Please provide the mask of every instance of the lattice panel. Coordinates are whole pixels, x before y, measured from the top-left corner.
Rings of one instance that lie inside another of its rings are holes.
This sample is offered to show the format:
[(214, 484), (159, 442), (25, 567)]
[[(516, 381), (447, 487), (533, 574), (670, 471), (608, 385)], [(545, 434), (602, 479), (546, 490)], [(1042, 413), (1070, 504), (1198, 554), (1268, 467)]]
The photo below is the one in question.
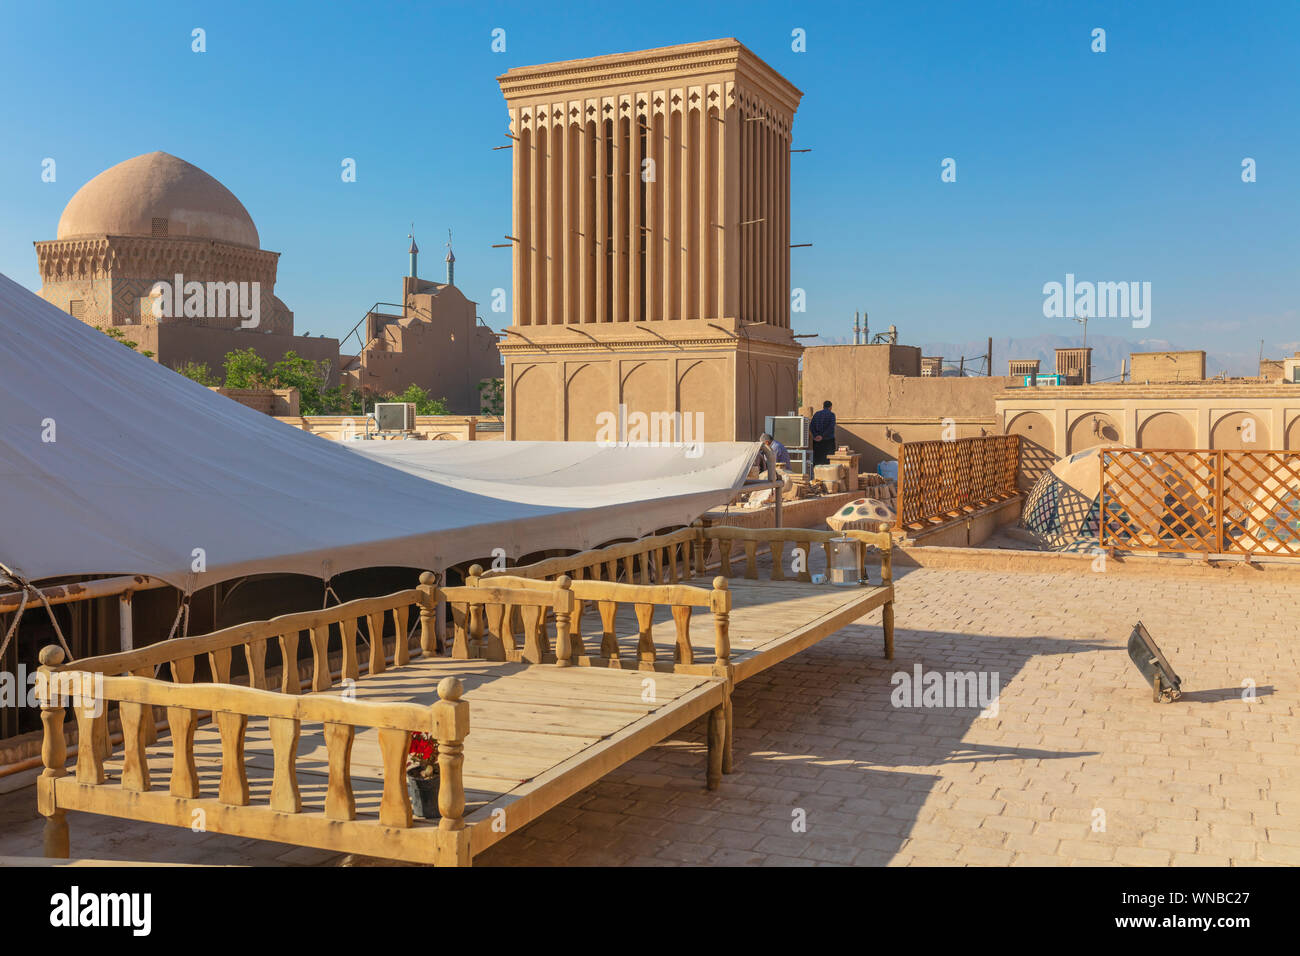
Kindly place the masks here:
[(1106, 449), (1100, 453), (1101, 481), (1100, 507), (1101, 545), (1133, 550), (1219, 552), (1221, 535), (1219, 521), (1219, 451)]
[(899, 527), (913, 526), (960, 515), (983, 505), (1016, 494), (1020, 435), (1008, 435), (953, 440), (904, 443), (900, 448), (897, 523)]
[(1212, 553), (1265, 553), (1300, 556), (1300, 452), (1232, 450), (1114, 450), (1101, 453), (1101, 544), (1130, 550), (1189, 551)]
[(1300, 555), (1300, 452), (1259, 452), (1242, 450), (1223, 452), (1223, 532), (1230, 551)]

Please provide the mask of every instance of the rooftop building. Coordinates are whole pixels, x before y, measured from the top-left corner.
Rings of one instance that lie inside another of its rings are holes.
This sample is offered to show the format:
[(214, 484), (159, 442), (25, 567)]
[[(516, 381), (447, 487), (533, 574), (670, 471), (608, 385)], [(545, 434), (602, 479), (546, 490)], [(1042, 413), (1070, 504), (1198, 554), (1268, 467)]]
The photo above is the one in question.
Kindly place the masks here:
[(44, 298), (87, 324), (106, 330), (115, 328), (162, 364), (174, 368), (191, 361), (219, 369), (227, 352), (250, 346), (269, 362), (278, 361), (289, 350), (313, 360), (327, 359), (330, 378), (336, 374), (338, 340), (294, 336), (294, 314), (274, 293), (279, 253), (262, 249), (255, 222), (238, 198), (207, 172), (166, 152), (152, 152), (123, 161), (91, 179), (70, 199), (59, 221), (55, 239), (34, 242)]
[(513, 69), (498, 78), (510, 121), (513, 162), (513, 321), (501, 348), (505, 360), (507, 439), (593, 440), (600, 416), (625, 406), (629, 413), (680, 413), (686, 421), (701, 415), (704, 441), (754, 439), (767, 416), (795, 408), (800, 349), (789, 326), (790, 150), (794, 115), (803, 94), (734, 38)]

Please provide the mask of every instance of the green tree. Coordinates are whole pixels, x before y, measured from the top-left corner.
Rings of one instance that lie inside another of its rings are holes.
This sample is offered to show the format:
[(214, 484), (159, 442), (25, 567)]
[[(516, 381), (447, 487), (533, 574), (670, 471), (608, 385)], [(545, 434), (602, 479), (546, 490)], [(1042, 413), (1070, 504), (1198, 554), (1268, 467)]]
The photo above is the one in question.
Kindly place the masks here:
[(300, 356), (291, 349), (271, 369), (272, 388), (297, 388), (300, 394), (300, 409), (302, 415), (313, 415), (326, 414), (324, 397), (325, 387), (329, 372), (329, 360), (314, 361)]
[(134, 351), (136, 351), (148, 358), (152, 358), (155, 353), (151, 350), (139, 350), (139, 343), (127, 338), (122, 330), (116, 327), (107, 327), (95, 326), (104, 334)]
[(206, 363), (185, 362), (174, 369), (177, 373), (202, 385), (210, 387), (220, 386), (222, 383), (219, 377), (212, 373)]
[(313, 361), (299, 355), (292, 349), (271, 367), (252, 347), (226, 353), (224, 363), (226, 387), (246, 389), (283, 389), (296, 388), (299, 392), (299, 407), (302, 415), (334, 414), (347, 411), (348, 402), (340, 387), (326, 389), (330, 364), (328, 360)]
[(386, 398), (386, 401), (412, 403), (416, 405), (416, 413), (420, 415), (444, 415), (448, 414), (446, 398), (432, 398), (427, 390), (413, 383), (403, 393), (396, 395), (391, 395)]
[(478, 385), (481, 398), (481, 407), (483, 412), (489, 415), (502, 416), (504, 412), (503, 385), (503, 379), (492, 378), (481, 380)]
[[(225, 382), (221, 383), (214, 380), (205, 384), (223, 384), (228, 388), (255, 389), (263, 388), (280, 389), (296, 388), (299, 393), (299, 408), (302, 415), (362, 414), (363, 398), (360, 390), (344, 391), (341, 385), (326, 388), (330, 370), (330, 360), (313, 361), (290, 350), (273, 365), (269, 365), (252, 347), (228, 352), (224, 360)], [(425, 391), (408, 389), (402, 397), (389, 397), (383, 400), (416, 402), (419, 414), (445, 414), (445, 399), (431, 399)], [(193, 366), (188, 369), (193, 372), (204, 366)], [(176, 370), (188, 375), (184, 368)]]
[(347, 398), (343, 395), (341, 386), (335, 386), (321, 392), (320, 400), (321, 414), (331, 415), (346, 414)]
[(225, 380), (224, 385), (228, 388), (250, 389), (274, 387), (270, 384), (271, 373), (267, 363), (252, 347), (230, 351), (226, 355), (224, 361)]
[(320, 411), (315, 414), (330, 415), (362, 415), (362, 396), (359, 390), (353, 390), (345, 393), (341, 385), (322, 390), (320, 398)]

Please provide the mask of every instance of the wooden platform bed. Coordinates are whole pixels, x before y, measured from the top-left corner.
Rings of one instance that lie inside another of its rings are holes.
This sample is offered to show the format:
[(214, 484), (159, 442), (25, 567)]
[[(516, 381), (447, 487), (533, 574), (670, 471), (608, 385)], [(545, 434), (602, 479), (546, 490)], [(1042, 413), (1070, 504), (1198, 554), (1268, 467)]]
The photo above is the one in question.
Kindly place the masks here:
[[(505, 570), (486, 572), (474, 565), (466, 579), (470, 586), (493, 585), (519, 589), (552, 587), (555, 580), (566, 576), (577, 603), (570, 632), (570, 662), (581, 666), (718, 674), (711, 619), (692, 617), (693, 608), (711, 608), (715, 615), (724, 602), (728, 613), (729, 652), (724, 675), (735, 684), (810, 646), (875, 609), (882, 608), (884, 656), (893, 659), (893, 591), (891, 537), (883, 524), (881, 530), (843, 532), (861, 543), (858, 553), (859, 580), (867, 581), (867, 548), (875, 548), (880, 558), (879, 584), (845, 588), (811, 583), (814, 548), (827, 550), (836, 533), (806, 529), (693, 528)], [(453, 656), (519, 660), (556, 661), (548, 647), (518, 646), (518, 638), (528, 633), (517, 613), (512, 615), (512, 633), (501, 638), (502, 608), (493, 607), (488, 620), (479, 622), (465, 609), (461, 613), (453, 606), (458, 631)], [(639, 592), (629, 585), (675, 584), (708, 577), (715, 563), (721, 575), (711, 581), (715, 593), (707, 602), (696, 587), (676, 597), (670, 588)], [(760, 579), (758, 557), (766, 551), (771, 557), (767, 579)], [(800, 571), (787, 574), (786, 563), (801, 551)], [(745, 565), (738, 578), (737, 561)]]
[[(39, 685), (44, 733), (37, 808), (46, 817), (44, 856), (66, 858), (71, 850), (66, 812), (72, 810), (404, 861), (459, 866), (628, 760), (707, 715), (706, 785), (714, 789), (731, 767), (730, 695), (733, 684), (784, 659), (878, 606), (885, 608), (886, 653), (892, 655), (892, 592), (887, 534), (856, 533), (882, 550), (882, 586), (843, 589), (781, 579), (756, 583), (756, 545), (766, 542), (776, 555), (789, 540), (808, 548), (830, 536), (821, 532), (691, 528), (494, 575), (472, 574), (464, 587), (441, 588), (428, 573), (414, 589), (66, 664), (58, 646), (42, 649)], [(412, 733), (431, 733), (438, 745), (438, 820), (413, 818), (405, 770)], [(293, 663), (303, 638), (310, 645), (311, 677), (304, 685), (295, 666), (267, 669), (268, 644)], [(451, 607), (455, 630), (450, 659), (435, 654), (434, 613)], [(715, 543), (724, 543), (721, 574), (708, 589), (689, 584)], [(66, 709), (74, 710), (79, 744), (71, 773), (64, 730)], [(746, 550), (746, 578), (729, 582), (731, 541)], [(99, 713), (70, 697), (98, 680)], [(583, 616), (600, 620), (599, 646), (587, 647)], [(121, 722), (121, 745), (110, 745), (109, 716)], [(412, 609), (419, 617), (419, 644), (411, 642)]]

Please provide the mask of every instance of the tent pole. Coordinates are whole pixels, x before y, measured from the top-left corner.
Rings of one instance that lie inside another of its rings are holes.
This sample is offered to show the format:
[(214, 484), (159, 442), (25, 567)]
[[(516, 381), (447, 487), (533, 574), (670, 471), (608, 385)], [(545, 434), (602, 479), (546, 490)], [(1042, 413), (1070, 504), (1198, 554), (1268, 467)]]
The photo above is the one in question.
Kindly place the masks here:
[(445, 569), (433, 568), (433, 572), (439, 585), (438, 590), (439, 598), (434, 609), (434, 629), (438, 647), (445, 649), (447, 645), (446, 640), (446, 603), (442, 595), (442, 586), (446, 586)]
[(133, 649), (133, 612), (132, 591), (126, 591), (119, 595), (119, 613), (120, 635), (119, 650), (124, 651)]
[[(39, 589), (44, 595), (45, 601), (52, 605), (71, 603), (136, 591), (170, 586), (164, 581), (144, 575), (127, 575), (75, 583), (49, 586)], [(0, 592), (0, 614), (16, 610), (21, 602), (22, 590)]]
[[(760, 444), (760, 457), (766, 464), (767, 479), (770, 483), (778, 480), (775, 457), (771, 449), (765, 444)], [(777, 485), (774, 489), (774, 527), (778, 528), (782, 527), (782, 501), (783, 495), (781, 486)]]

